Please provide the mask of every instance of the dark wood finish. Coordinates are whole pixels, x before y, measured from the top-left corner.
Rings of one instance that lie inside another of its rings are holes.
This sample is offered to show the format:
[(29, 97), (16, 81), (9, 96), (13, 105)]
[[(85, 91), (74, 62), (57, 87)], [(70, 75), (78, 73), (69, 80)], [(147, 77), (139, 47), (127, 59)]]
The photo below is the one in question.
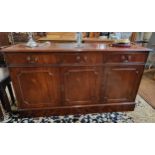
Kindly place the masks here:
[(8, 34), (10, 33), (6, 32), (0, 32), (0, 48), (2, 46), (9, 45), (9, 41)]
[(95, 113), (100, 112), (125, 111), (130, 110), (134, 110), (135, 103), (135, 99), (148, 54), (150, 49), (145, 48), (134, 45), (129, 48), (117, 48), (102, 44), (82, 44), (82, 47), (78, 48), (73, 44), (53, 44), (43, 47), (29, 48), (22, 44), (9, 47), (3, 50), (10, 72), (18, 102), (18, 112), (23, 116), (41, 116), (73, 114)]
[(0, 32), (0, 67), (4, 67), (5, 65), (5, 63), (3, 55), (1, 52), (1, 49), (9, 45), (10, 44), (9, 41), (8, 34), (10, 33), (6, 32)]
[(140, 52), (136, 53), (132, 53), (128, 52), (130, 53), (119, 53), (113, 54), (115, 53), (109, 54), (107, 54), (106, 61), (108, 63), (144, 63), (146, 61), (148, 53), (142, 53)]
[[(1, 106), (0, 107), (0, 121), (4, 119), (4, 118)], [(0, 104), (1, 104), (1, 103), (0, 102)]]
[(81, 47), (77, 47), (77, 44), (75, 43), (56, 43), (46, 44), (38, 43), (38, 46), (34, 48), (27, 47), (26, 44), (22, 43), (24, 44), (19, 44), (13, 45), (1, 50), (5, 53), (29, 53), (33, 52), (38, 54), (39, 53), (41, 52), (46, 53), (62, 53), (83, 52), (81, 53), (88, 52), (96, 52), (100, 51), (100, 52), (108, 54), (110, 52), (116, 53), (121, 52), (142, 52), (146, 53), (149, 51), (151, 51), (151, 49), (150, 49), (136, 45), (132, 45), (132, 46), (128, 48), (124, 48), (114, 47), (104, 44), (94, 43), (87, 43), (81, 44)]
[[(1, 68), (0, 69), (0, 74), (3, 74), (1, 75), (0, 76), (0, 102), (3, 106), (4, 110), (8, 112), (11, 112), (11, 104), (13, 105), (15, 102), (15, 100), (11, 84), (11, 81), (8, 70), (8, 69), (3, 67)], [(8, 94), (9, 92), (9, 95), (11, 99), (10, 101), (8, 95)], [(7, 94), (6, 87), (8, 90), (8, 92)]]
[[(62, 69), (63, 85), (64, 93), (63, 97), (65, 107), (66, 106), (71, 106), (86, 105), (99, 104), (100, 96), (101, 92), (100, 91), (101, 80), (102, 68), (88, 67), (67, 67)], [(80, 90), (80, 94), (79, 92)]]
[[(103, 55), (100, 53), (96, 55), (96, 53), (92, 52), (94, 53), (65, 53), (60, 55), (60, 54), (55, 53), (51, 55), (52, 54), (46, 53), (34, 53), (30, 52), (32, 53), (11, 53), (8, 55), (6, 55), (6, 58), (8, 62), (8, 65), (39, 65), (62, 64), (86, 64), (90, 65), (93, 64), (102, 63), (103, 61)], [(18, 56), (21, 59), (17, 59)]]
[[(96, 113), (111, 112), (130, 111), (134, 110), (135, 104), (134, 102), (128, 102), (130, 103), (123, 102), (125, 103), (120, 103), (114, 104), (110, 103), (110, 104), (89, 105), (83, 106), (85, 105), (77, 106), (61, 106), (61, 109), (60, 107), (48, 108), (26, 109), (19, 109), (18, 112), (19, 113), (21, 117), (26, 117), (24, 116), (30, 117), (34, 116), (35, 117), (44, 116), (59, 115), (63, 115), (80, 114)], [(17, 113), (16, 111), (15, 113)]]
[[(14, 53), (12, 54), (6, 55), (6, 59), (8, 60), (8, 66), (9, 64), (16, 65), (36, 65), (51, 64), (58, 64), (60, 61), (60, 57), (56, 57), (58, 56), (55, 54), (52, 55), (47, 53), (43, 54), (44, 53), (20, 53), (16, 54), (18, 53)], [(18, 56), (21, 59), (17, 59)]]
[(86, 52), (87, 53), (70, 53), (64, 54), (63, 53), (61, 62), (64, 64), (78, 64), (83, 65), (81, 64), (86, 65), (90, 65), (101, 64), (103, 61), (103, 55), (101, 53), (97, 54), (94, 52), (90, 53)]
[(107, 67), (105, 73), (106, 74), (105, 77), (106, 78), (105, 83), (105, 88), (104, 99), (106, 103), (110, 103), (127, 102), (131, 102), (135, 100), (136, 95), (138, 88), (140, 79), (143, 72), (143, 66), (136, 66), (130, 65), (132, 66), (115, 66)]
[(53, 68), (28, 68), (24, 67), (26, 68), (15, 68), (10, 70), (11, 76), (12, 74), (12, 79), (16, 93), (18, 99), (18, 103), (20, 103), (18, 106), (21, 108), (28, 108), (47, 107), (60, 106), (60, 80), (59, 69)]

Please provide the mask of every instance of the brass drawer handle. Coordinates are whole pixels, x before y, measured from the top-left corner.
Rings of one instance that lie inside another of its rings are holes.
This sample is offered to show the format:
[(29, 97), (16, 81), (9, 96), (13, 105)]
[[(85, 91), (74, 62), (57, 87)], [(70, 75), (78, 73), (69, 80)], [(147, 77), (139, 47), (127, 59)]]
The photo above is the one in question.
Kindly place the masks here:
[(121, 57), (122, 60), (125, 60), (126, 58), (123, 54)]
[(79, 56), (77, 56), (76, 59), (78, 62), (87, 62), (88, 59), (87, 56), (82, 57), (82, 58)]
[(79, 56), (77, 56), (76, 59), (79, 60), (82, 58)]
[(86, 56), (84, 56), (84, 60), (87, 61), (88, 59), (88, 57)]
[(81, 57), (80, 56), (76, 56), (76, 59), (79, 63), (81, 59)]
[(38, 59), (39, 58), (35, 57), (28, 56), (27, 59), (28, 63), (35, 64), (33, 63), (37, 63)]
[(131, 55), (128, 55), (128, 61), (131, 60)]
[(128, 60), (124, 54), (123, 56), (121, 56), (122, 61), (124, 62), (128, 62)]
[(124, 62), (126, 63), (130, 61), (131, 60), (131, 56), (130, 55), (126, 56), (124, 54), (121, 58), (123, 61)]

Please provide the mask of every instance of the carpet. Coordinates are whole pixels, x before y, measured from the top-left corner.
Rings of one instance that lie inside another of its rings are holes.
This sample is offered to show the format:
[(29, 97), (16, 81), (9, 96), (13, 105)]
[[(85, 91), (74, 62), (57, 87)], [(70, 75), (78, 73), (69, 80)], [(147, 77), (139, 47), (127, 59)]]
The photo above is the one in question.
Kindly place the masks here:
[(112, 112), (114, 113), (109, 113), (93, 114), (79, 115), (75, 115), (57, 116), (46, 117), (30, 118), (19, 118), (18, 115), (8, 116), (6, 116), (4, 121), (2, 122), (5, 123), (125, 123), (125, 122), (129, 123), (133, 122), (133, 120), (129, 115), (128, 117), (125, 113), (117, 112)]
[(155, 109), (151, 108), (153, 107), (149, 105), (141, 96), (137, 95), (136, 102), (136, 106), (134, 110), (135, 111), (127, 112), (126, 111), (127, 116), (130, 116), (134, 121), (134, 123), (155, 123)]
[(154, 76), (155, 70), (150, 70), (152, 71), (145, 71), (142, 78), (140, 86), (138, 93), (141, 97), (145, 99), (147, 102), (148, 103), (154, 108), (155, 108), (155, 83)]

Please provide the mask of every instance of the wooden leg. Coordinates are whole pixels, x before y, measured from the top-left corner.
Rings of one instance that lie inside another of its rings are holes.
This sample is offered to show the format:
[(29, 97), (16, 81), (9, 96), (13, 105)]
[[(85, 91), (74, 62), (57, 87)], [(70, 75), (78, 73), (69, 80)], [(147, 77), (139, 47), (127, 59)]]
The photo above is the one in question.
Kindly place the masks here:
[(8, 97), (6, 92), (4, 88), (0, 85), (0, 97), (2, 104), (4, 108), (7, 112), (11, 112), (11, 105), (10, 105)]
[[(3, 113), (0, 105), (0, 121), (3, 120), (4, 116), (3, 118)], [(1, 103), (0, 102), (0, 104), (1, 104)]]
[(13, 106), (15, 104), (15, 100), (12, 88), (11, 84), (10, 82), (7, 86), (9, 91), (12, 103)]

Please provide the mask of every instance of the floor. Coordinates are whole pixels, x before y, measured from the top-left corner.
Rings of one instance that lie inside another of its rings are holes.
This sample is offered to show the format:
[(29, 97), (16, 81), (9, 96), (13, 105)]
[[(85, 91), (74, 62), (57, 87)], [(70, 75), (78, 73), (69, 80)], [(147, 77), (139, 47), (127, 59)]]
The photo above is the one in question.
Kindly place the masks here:
[(19, 118), (18, 115), (10, 116), (7, 114), (5, 114), (5, 119), (0, 123), (155, 123), (155, 110), (142, 98), (138, 95), (136, 99), (136, 106), (134, 111), (130, 112), (120, 112), (106, 113), (96, 114), (78, 115), (59, 116), (44, 117), (34, 118)]
[(136, 99), (136, 103), (137, 103), (134, 111), (125, 113), (128, 115), (126, 116), (132, 117), (135, 123), (155, 123), (155, 109), (151, 108), (153, 107), (149, 105), (142, 97), (138, 95)]
[(155, 108), (155, 94), (154, 96), (155, 92), (155, 69), (151, 69), (149, 70), (145, 70), (144, 74), (142, 78), (139, 90), (139, 94), (152, 106)]

